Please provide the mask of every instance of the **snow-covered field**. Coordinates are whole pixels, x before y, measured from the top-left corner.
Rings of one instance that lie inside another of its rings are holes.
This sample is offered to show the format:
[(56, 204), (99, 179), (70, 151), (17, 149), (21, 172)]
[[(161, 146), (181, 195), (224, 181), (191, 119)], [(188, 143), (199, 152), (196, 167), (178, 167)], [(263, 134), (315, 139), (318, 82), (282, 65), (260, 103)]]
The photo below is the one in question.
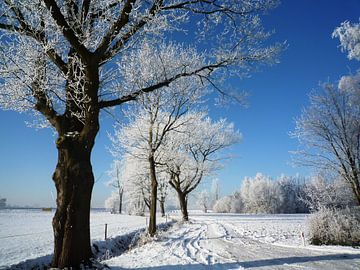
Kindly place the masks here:
[[(31, 259), (50, 254), (53, 252), (53, 238), (51, 222), (54, 212), (44, 212), (40, 210), (0, 210), (0, 269), (2, 269), (25, 260)], [(146, 226), (146, 217), (119, 215), (113, 215), (107, 212), (97, 211), (91, 211), (91, 236), (93, 240), (104, 240), (104, 224), (108, 223), (108, 237), (127, 233)]]
[[(191, 219), (189, 223), (177, 223), (153, 241), (112, 258), (104, 262), (115, 270), (137, 269), (146, 270), (170, 270), (187, 269), (191, 270), (214, 269), (322, 269), (356, 270), (360, 269), (360, 249), (345, 247), (312, 246), (307, 243), (307, 234), (305, 230), (306, 215), (249, 215), (202, 213), (191, 213)], [(53, 213), (23, 210), (0, 211), (0, 269), (27, 259), (41, 257), (52, 252), (52, 239), (51, 220)], [(104, 236), (104, 223), (108, 224), (109, 236), (129, 233), (146, 226), (146, 218), (120, 215), (113, 215), (103, 212), (91, 212), (92, 238), (96, 240), (102, 240)], [(179, 219), (179, 215), (172, 213), (172, 217)], [(302, 231), (305, 237), (305, 245), (303, 244)]]

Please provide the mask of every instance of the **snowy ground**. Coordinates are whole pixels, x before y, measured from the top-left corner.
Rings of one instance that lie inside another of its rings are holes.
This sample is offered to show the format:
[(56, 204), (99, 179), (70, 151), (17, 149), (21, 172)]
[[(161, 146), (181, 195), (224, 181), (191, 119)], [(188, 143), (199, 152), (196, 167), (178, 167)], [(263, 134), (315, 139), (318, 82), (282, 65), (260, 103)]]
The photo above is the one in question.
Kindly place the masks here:
[(304, 232), (306, 241), (305, 223), (306, 215), (225, 215), (213, 214), (201, 215), (192, 216), (190, 223), (176, 225), (157, 240), (106, 261), (113, 270), (137, 269), (146, 270), (171, 270), (186, 269), (190, 270), (215, 269), (326, 269), (352, 270), (360, 269), (360, 249), (345, 247), (319, 247), (308, 245), (303, 246), (301, 232)]
[[(13, 264), (29, 259), (36, 258), (53, 253), (53, 237), (51, 223), (54, 212), (44, 212), (40, 210), (0, 210), (0, 269), (8, 267)], [(108, 237), (124, 234), (146, 226), (146, 218), (142, 217), (121, 215), (111, 215), (109, 212), (91, 211), (91, 234), (92, 240), (104, 240), (104, 224), (108, 223)]]
[[(260, 215), (208, 214), (192, 213), (190, 223), (177, 223), (168, 231), (160, 235), (158, 239), (105, 261), (114, 270), (138, 269), (143, 270), (170, 270), (187, 269), (191, 270), (216, 269), (319, 269), (360, 270), (360, 249), (348, 247), (322, 247), (307, 245), (306, 240), (306, 233), (305, 229), (306, 215)], [(44, 255), (52, 253), (52, 236), (51, 221), (53, 213), (44, 212), (37, 210), (0, 210), (0, 269), (4, 269), (15, 263), (33, 258), (40, 258), (35, 260), (35, 264), (45, 259)], [(108, 223), (109, 237), (131, 233), (146, 226), (146, 218), (120, 215), (113, 215), (103, 212), (91, 212), (91, 230), (93, 240), (103, 240), (104, 234), (104, 224)], [(118, 237), (112, 240), (99, 242), (102, 250), (109, 250), (116, 245)], [(28, 269), (32, 262), (22, 265), (19, 269)], [(303, 245), (302, 232), (305, 236), (305, 246)], [(171, 214), (175, 219), (180, 217), (176, 214)], [(117, 253), (105, 252), (113, 255)]]

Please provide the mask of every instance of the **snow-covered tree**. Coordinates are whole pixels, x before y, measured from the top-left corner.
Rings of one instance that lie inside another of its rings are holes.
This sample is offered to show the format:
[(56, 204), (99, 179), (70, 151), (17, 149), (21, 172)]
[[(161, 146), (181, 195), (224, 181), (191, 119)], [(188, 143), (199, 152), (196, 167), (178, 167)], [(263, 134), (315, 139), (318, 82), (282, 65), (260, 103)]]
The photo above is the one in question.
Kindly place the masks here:
[(305, 184), (304, 180), (298, 176), (292, 177), (282, 175), (275, 180), (259, 172), (254, 178), (246, 177), (243, 181), (240, 190), (229, 196), (226, 196), (226, 199), (221, 198), (215, 202), (214, 211), (237, 213), (245, 212), (250, 213), (306, 213), (309, 211), (306, 203), (304, 202)]
[(301, 198), (304, 196), (305, 190), (305, 179), (298, 176), (293, 177), (282, 174), (281, 176), (276, 179), (277, 184), (278, 184), (282, 194), (283, 202), (279, 211), (281, 213), (305, 213), (309, 211), (308, 207)]
[(219, 199), (220, 197), (220, 189), (219, 180), (216, 178), (215, 177), (212, 181), (211, 186), (211, 198), (212, 196), (211, 200), (213, 201), (213, 203)]
[(119, 208), (120, 204), (119, 195), (117, 191), (112, 191), (111, 195), (105, 200), (105, 207), (108, 211), (109, 209), (111, 213), (119, 213)]
[(115, 192), (112, 193), (110, 198), (109, 199), (116, 195), (117, 194), (117, 200), (113, 200), (118, 202), (118, 206), (113, 206), (115, 207), (109, 208), (115, 210), (112, 212), (117, 212), (121, 214), (123, 210), (123, 204), (124, 188), (124, 184), (122, 179), (121, 178), (121, 162), (118, 160), (114, 160), (111, 166), (111, 168), (108, 172), (109, 177), (111, 178), (107, 185), (115, 189)]
[(213, 207), (213, 211), (219, 213), (230, 213), (231, 209), (231, 205), (233, 200), (232, 200), (231, 196), (226, 196), (221, 198), (216, 201)]
[(220, 167), (219, 161), (224, 157), (221, 155), (223, 150), (238, 142), (241, 137), (240, 133), (234, 130), (233, 124), (228, 124), (224, 118), (216, 122), (200, 113), (192, 113), (185, 116), (190, 119), (185, 126), (183, 124), (183, 132), (173, 133), (172, 140), (168, 144), (167, 148), (171, 158), (167, 161), (168, 172), (170, 176), (170, 185), (174, 188), (177, 193), (184, 221), (188, 221), (188, 213), (187, 209), (188, 195), (198, 187), (201, 182), (205, 177), (210, 175)]
[[(360, 75), (359, 71), (355, 75), (343, 76), (337, 85), (331, 84), (325, 84), (322, 92), (314, 93), (310, 96), (310, 104), (307, 109), (303, 111), (302, 116), (297, 120), (295, 132), (292, 134), (305, 146), (303, 150), (298, 152), (304, 164), (314, 166), (320, 170), (335, 172), (345, 181), (350, 185), (358, 203), (360, 206)], [(343, 50), (348, 52), (348, 58), (360, 60), (360, 25), (343, 22), (341, 26), (335, 29), (333, 36), (339, 38)]]
[(202, 190), (201, 192), (197, 194), (197, 202), (198, 206), (202, 209), (204, 213), (207, 213), (208, 210), (210, 205), (210, 199), (209, 192), (205, 190)]
[[(2, 108), (23, 112), (33, 112), (42, 126), (50, 124), (57, 132), (58, 163), (53, 177), (57, 191), (57, 209), (53, 222), (55, 243), (52, 266), (60, 268), (78, 266), (83, 262), (88, 262), (91, 255), (89, 219), (91, 195), (94, 182), (90, 157), (100, 125), (99, 120), (100, 111), (134, 100), (144, 94), (170, 85), (183, 78), (195, 78), (205, 84), (211, 85), (222, 92), (221, 82), (230, 74), (245, 75), (255, 63), (273, 63), (280, 46), (263, 47), (262, 41), (269, 36), (262, 28), (259, 14), (276, 6), (277, 0), (224, 0), (220, 2), (211, 0), (154, 0), (144, 1), (134, 0), (114, 1), (100, 0), (96, 1), (86, 0), (5, 0), (0, 3), (0, 103)], [(187, 33), (187, 46), (171, 42), (169, 32)], [(142, 68), (134, 63), (151, 63), (157, 72), (153, 77), (141, 72)], [(144, 61), (133, 61), (140, 57)], [(151, 50), (146, 50), (151, 43)]]
[(332, 33), (333, 38), (339, 38), (340, 42), (341, 49), (348, 52), (348, 58), (351, 59), (356, 59), (360, 61), (360, 23), (351, 23), (348, 21), (344, 21), (346, 22), (341, 23), (341, 25), (334, 30), (333, 35)]
[(303, 150), (298, 152), (301, 162), (307, 165), (315, 166), (317, 169), (336, 172), (339, 176), (350, 185), (360, 206), (360, 104), (356, 100), (360, 101), (360, 97), (354, 97), (353, 93), (339, 89), (333, 85), (326, 85), (323, 93), (316, 93), (311, 95), (310, 100), (311, 104), (297, 121), (294, 135), (298, 137), (301, 143), (305, 146)]
[[(197, 80), (188, 80), (179, 80), (161, 92), (155, 91), (138, 99), (137, 108), (132, 108), (128, 113), (132, 120), (127, 126), (116, 126), (115, 136), (111, 137), (113, 148), (113, 153), (124, 151), (143, 163), (147, 162), (146, 168), (148, 168), (147, 174), (150, 178), (150, 186), (148, 187), (150, 192), (150, 215), (148, 232), (152, 237), (156, 231), (156, 207), (158, 202), (160, 203), (162, 214), (165, 215), (164, 203), (166, 198), (168, 182), (161, 168), (166, 162), (163, 157), (162, 146), (173, 132), (176, 132), (189, 120), (182, 116), (193, 106), (199, 102), (204, 93), (203, 85), (198, 84)], [(149, 76), (157, 72), (152, 65), (141, 62), (137, 64), (142, 67), (141, 72), (145, 73)], [(161, 180), (158, 179), (161, 173)], [(160, 190), (160, 196), (157, 195)]]
[(124, 187), (125, 201), (127, 206), (126, 209), (128, 214), (135, 215), (144, 215), (145, 207), (150, 207), (150, 189), (149, 185), (150, 181), (148, 171), (145, 163), (134, 158), (130, 155), (126, 154), (122, 156), (121, 176)]
[(244, 203), (240, 192), (236, 191), (231, 197), (230, 212), (233, 213), (239, 213), (243, 212), (244, 208)]
[(274, 181), (269, 177), (258, 172), (254, 178), (247, 177), (243, 180), (240, 191), (243, 200), (245, 205), (245, 211), (251, 213), (279, 213), (284, 199), (279, 184), (275, 181)]
[(322, 175), (319, 175), (312, 177), (311, 181), (307, 182), (304, 189), (304, 193), (301, 199), (307, 204), (311, 211), (317, 211), (324, 208), (328, 209), (341, 208), (345, 208), (349, 206), (353, 206), (355, 202), (350, 186), (345, 182), (338, 179), (332, 180), (328, 180)]

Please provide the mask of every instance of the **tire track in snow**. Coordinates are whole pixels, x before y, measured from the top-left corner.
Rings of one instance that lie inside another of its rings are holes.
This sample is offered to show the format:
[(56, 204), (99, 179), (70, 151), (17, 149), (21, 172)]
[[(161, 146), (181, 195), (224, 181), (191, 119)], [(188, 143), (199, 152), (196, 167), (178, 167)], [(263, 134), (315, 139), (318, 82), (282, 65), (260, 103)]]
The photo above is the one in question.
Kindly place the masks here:
[[(304, 269), (320, 270), (324, 269), (333, 270), (350, 270), (359, 269), (360, 261), (360, 256), (354, 255), (345, 256), (341, 252), (335, 253), (296, 247), (284, 247), (262, 242), (261, 239), (254, 239), (251, 234), (245, 234), (238, 219), (233, 220), (229, 219), (221, 220), (217, 218), (203, 216), (198, 218), (194, 218), (191, 222), (175, 226), (160, 239), (147, 244), (137, 249), (112, 260), (108, 265), (118, 267), (114, 269), (156, 269), (158, 265), (162, 270), (171, 265), (171, 269), (194, 269), (205, 270), (244, 269), (300, 270)], [(190, 264), (195, 268), (189, 268)]]

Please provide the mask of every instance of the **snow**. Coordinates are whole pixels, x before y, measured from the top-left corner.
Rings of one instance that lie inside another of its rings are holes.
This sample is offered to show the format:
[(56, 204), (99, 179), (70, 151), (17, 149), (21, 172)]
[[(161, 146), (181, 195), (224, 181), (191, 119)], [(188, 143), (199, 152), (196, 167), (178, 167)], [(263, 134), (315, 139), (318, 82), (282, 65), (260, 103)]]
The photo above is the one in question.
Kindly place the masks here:
[[(92, 237), (99, 250), (98, 257), (108, 259), (102, 262), (115, 270), (137, 269), (168, 270), (190, 269), (188, 270), (217, 269), (299, 269), (355, 270), (360, 268), (360, 249), (350, 247), (330, 246), (312, 246), (307, 243), (307, 233), (305, 229), (307, 215), (298, 214), (284, 215), (259, 215), (203, 213), (195, 212), (190, 213), (190, 222), (185, 223), (181, 222), (175, 223), (167, 232), (162, 232), (153, 240), (141, 245), (139, 238), (146, 224), (146, 217), (140, 217), (121, 215), (112, 215), (105, 212), (91, 211)], [(35, 264), (31, 261), (17, 269), (27, 269), (36, 264), (47, 263), (51, 258), (45, 254), (52, 254), (52, 242), (51, 219), (54, 214), (37, 210), (1, 210), (0, 215), (0, 269), (6, 268), (15, 263), (36, 257)], [(104, 223), (108, 224), (110, 240), (104, 241)], [(134, 241), (139, 243), (129, 250), (124, 252)], [(179, 213), (170, 213), (173, 218), (180, 219)], [(301, 235), (302, 231), (306, 237), (304, 246)]]
[(199, 270), (206, 269), (309, 269), (333, 269), (350, 270), (359, 269), (360, 263), (360, 250), (349, 247), (317, 247), (302, 243), (301, 232), (304, 232), (306, 238), (305, 224), (307, 215), (250, 215), (228, 214), (193, 214), (190, 223), (179, 223), (157, 240), (113, 258), (104, 262), (113, 269), (123, 270), (128, 269), (176, 270), (181, 269)]
[[(37, 258), (53, 253), (53, 233), (51, 223), (54, 212), (46, 212), (39, 210), (0, 210), (0, 269), (13, 265), (25, 260)], [(113, 215), (107, 212), (99, 211), (91, 211), (91, 236), (93, 241), (104, 239), (104, 224), (108, 223), (108, 237), (125, 234), (146, 227), (146, 217), (119, 215)]]

